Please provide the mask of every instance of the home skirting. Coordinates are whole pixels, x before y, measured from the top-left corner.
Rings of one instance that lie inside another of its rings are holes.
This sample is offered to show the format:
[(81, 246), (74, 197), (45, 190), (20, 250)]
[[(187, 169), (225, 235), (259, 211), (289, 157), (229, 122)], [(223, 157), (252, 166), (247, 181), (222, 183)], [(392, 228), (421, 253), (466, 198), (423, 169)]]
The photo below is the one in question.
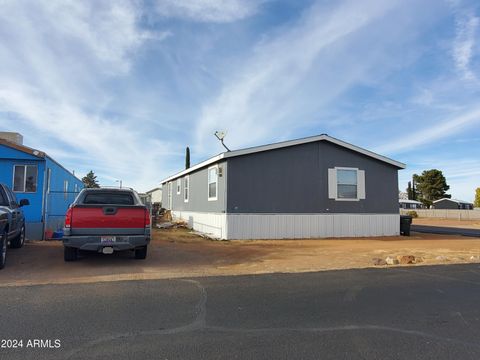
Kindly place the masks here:
[(358, 237), (391, 236), (399, 235), (400, 225), (400, 214), (236, 214), (172, 211), (173, 218), (185, 220), (191, 228), (220, 239), (292, 239), (338, 237)]

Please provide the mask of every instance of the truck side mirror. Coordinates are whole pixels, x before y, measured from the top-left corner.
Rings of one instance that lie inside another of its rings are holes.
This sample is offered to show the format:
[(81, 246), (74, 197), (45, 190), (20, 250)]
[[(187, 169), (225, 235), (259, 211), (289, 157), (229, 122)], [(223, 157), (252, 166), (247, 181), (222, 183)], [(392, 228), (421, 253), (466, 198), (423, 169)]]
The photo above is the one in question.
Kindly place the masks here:
[(28, 199), (21, 199), (19, 205), (21, 207), (30, 205), (30, 203)]

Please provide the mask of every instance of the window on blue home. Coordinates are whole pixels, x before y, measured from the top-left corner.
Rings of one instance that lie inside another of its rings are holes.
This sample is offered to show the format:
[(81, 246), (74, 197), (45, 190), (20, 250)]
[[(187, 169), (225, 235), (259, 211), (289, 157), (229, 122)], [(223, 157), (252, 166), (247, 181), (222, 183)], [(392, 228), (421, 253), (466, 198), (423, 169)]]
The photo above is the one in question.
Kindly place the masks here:
[(13, 190), (15, 192), (35, 193), (37, 190), (38, 170), (36, 165), (14, 165), (14, 169)]
[(64, 180), (64, 199), (67, 200), (68, 196), (68, 189), (69, 185), (68, 180)]

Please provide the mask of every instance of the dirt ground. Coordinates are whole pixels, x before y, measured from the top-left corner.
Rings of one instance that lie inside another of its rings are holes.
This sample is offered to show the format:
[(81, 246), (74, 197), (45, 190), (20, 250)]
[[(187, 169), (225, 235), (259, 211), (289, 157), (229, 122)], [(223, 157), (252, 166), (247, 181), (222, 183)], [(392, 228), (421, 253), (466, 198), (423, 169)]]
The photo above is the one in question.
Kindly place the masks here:
[(30, 285), (37, 284), (70, 283), (146, 279), (158, 279), (186, 277), (255, 274), (282, 272), (303, 272), (355, 268), (373, 267), (372, 258), (383, 258), (387, 256), (410, 255), (423, 258), (423, 262), (412, 266), (477, 262), (480, 255), (480, 239), (457, 236), (448, 236), (412, 233), (411, 237), (335, 239), (229, 241), (219, 241), (209, 240), (190, 233), (188, 229), (170, 229), (168, 230), (155, 230), (146, 260), (134, 260), (132, 252), (121, 252), (110, 255), (86, 253), (76, 262), (66, 264), (63, 260), (63, 247), (60, 241), (39, 241), (29, 242), (21, 249), (9, 249), (6, 269), (0, 270), (0, 286)]
[(480, 220), (456, 220), (452, 219), (434, 218), (413, 218), (413, 224), (418, 225), (427, 225), (431, 226), (450, 227), (463, 228), (476, 229), (480, 229)]

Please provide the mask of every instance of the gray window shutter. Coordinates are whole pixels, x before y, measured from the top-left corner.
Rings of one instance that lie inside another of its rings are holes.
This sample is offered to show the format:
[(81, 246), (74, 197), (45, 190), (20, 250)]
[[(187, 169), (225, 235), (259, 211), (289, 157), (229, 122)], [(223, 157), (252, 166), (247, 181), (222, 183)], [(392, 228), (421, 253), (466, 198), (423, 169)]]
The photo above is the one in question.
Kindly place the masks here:
[(328, 169), (328, 190), (329, 198), (332, 199), (336, 199), (337, 195), (337, 186), (336, 169)]
[(365, 171), (363, 170), (358, 170), (357, 175), (357, 190), (358, 194), (357, 195), (359, 199), (364, 199), (366, 198), (365, 183)]

